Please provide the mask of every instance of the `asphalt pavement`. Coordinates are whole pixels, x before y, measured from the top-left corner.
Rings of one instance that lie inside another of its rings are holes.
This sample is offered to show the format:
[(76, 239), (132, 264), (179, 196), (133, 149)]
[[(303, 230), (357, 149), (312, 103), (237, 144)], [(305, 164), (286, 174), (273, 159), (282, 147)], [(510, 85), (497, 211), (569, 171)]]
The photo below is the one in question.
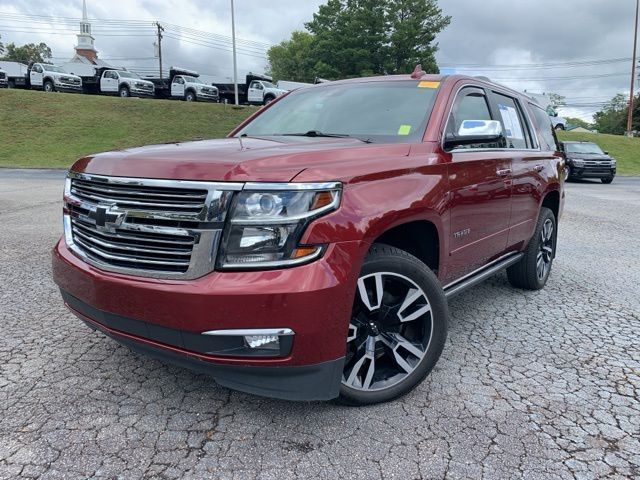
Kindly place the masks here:
[(351, 408), (329, 403), (292, 403), (261, 398), (220, 388), (210, 379), (136, 354), (88, 328), (66, 310), (51, 279), (50, 250), (61, 233), (62, 172), (0, 170), (0, 451), (0, 478), (199, 479), (333, 479), (512, 478), (541, 479), (640, 478), (640, 178), (617, 178), (612, 185), (588, 182), (568, 184), (565, 214), (559, 225), (559, 250), (549, 283), (541, 292), (525, 292), (511, 289), (503, 273), (452, 300), (449, 337), (441, 361), (423, 384), (399, 401), (366, 408)]

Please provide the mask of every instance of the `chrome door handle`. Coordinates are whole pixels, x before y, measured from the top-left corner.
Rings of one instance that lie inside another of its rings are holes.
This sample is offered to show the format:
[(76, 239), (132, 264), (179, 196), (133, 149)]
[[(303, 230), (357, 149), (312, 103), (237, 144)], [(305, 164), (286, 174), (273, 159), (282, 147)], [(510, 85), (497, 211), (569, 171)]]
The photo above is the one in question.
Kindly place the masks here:
[(504, 177), (509, 175), (512, 171), (509, 167), (509, 169), (498, 169), (496, 173), (497, 173), (498, 176)]

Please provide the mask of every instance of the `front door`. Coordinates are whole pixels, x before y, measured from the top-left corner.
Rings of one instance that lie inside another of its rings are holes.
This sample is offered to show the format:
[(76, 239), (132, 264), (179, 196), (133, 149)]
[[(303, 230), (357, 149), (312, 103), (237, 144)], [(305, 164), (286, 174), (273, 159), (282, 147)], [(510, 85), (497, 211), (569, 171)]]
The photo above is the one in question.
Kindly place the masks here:
[(248, 101), (251, 103), (263, 103), (263, 92), (264, 88), (262, 84), (258, 81), (253, 81), (250, 85), (248, 91)]
[(32, 86), (43, 87), (43, 69), (41, 65), (36, 64), (32, 68), (30, 72), (30, 82)]
[(171, 85), (171, 96), (180, 98), (184, 97), (185, 93), (185, 81), (183, 77), (175, 76)]
[[(507, 244), (511, 204), (511, 155), (498, 145), (477, 144), (456, 148), (449, 152), (448, 176), (450, 189), (450, 266), (446, 280), (452, 281), (465, 275), (489, 262), (504, 252)], [(481, 87), (464, 87), (457, 95), (447, 122), (446, 133), (457, 133), (464, 120), (499, 120), (492, 115), (486, 93)]]
[(102, 92), (109, 93), (118, 92), (118, 77), (115, 71), (108, 70), (104, 72), (103, 76), (101, 78), (100, 86)]

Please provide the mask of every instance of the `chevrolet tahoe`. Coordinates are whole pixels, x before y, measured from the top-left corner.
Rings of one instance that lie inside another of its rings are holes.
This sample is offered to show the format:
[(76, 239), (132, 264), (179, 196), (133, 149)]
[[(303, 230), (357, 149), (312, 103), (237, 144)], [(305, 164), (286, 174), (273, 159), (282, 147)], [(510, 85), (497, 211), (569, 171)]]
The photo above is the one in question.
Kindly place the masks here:
[(250, 393), (292, 400), (339, 400), (356, 406), (392, 400), (410, 391), (430, 373), (446, 345), (449, 299), (504, 269), (515, 288), (541, 290), (549, 278), (556, 252), (558, 224), (564, 204), (564, 163), (548, 114), (529, 97), (480, 77), (427, 75), (418, 68), (410, 75), (363, 78), (326, 83), (288, 92), (254, 114), (223, 139), (151, 146), (86, 156), (73, 165), (65, 182), (63, 216), (64, 234), (53, 251), (53, 276), (69, 309), (89, 326), (138, 351), (212, 376), (220, 385)]

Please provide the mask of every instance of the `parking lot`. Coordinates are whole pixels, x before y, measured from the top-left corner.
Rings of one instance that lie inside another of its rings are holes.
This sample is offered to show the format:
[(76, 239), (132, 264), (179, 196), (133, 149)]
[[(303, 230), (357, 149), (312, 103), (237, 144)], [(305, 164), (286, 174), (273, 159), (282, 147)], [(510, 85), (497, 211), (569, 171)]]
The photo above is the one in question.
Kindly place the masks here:
[(561, 222), (558, 254), (548, 286), (538, 293), (512, 290), (503, 274), (452, 300), (449, 338), (439, 365), (422, 385), (399, 401), (367, 408), (349, 408), (330, 403), (291, 403), (255, 397), (218, 387), (211, 379), (143, 357), (90, 330), (65, 309), (50, 276), (50, 250), (61, 232), (62, 172), (0, 170), (0, 326), (0, 478), (201, 478), (407, 479), (430, 478), (640, 478), (640, 178), (617, 178), (612, 185), (589, 182), (568, 184), (565, 215)]

